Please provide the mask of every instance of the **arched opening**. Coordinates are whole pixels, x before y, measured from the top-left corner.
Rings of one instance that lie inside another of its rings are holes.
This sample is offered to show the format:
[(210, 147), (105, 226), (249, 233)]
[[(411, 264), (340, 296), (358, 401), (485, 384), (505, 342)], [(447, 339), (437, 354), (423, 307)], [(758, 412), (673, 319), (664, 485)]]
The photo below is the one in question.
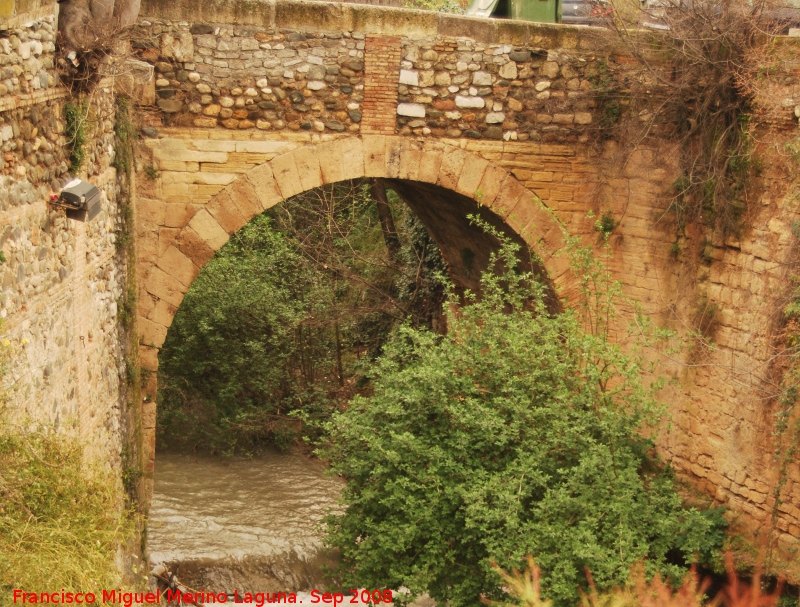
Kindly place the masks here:
[(149, 397), (155, 400), (158, 352), (164, 343), (169, 327), (184, 296), (204, 267), (232, 236), (257, 217), (297, 194), (351, 179), (378, 179), (402, 198), (438, 246), (451, 279), (458, 289), (476, 289), (481, 271), (486, 268), (491, 254), (498, 246), (498, 241), (469, 218), (473, 215), (520, 245), (531, 246), (534, 253), (521, 259), (525, 268), (534, 270), (550, 284), (552, 308), (558, 307), (558, 294), (564, 294), (567, 277), (565, 266), (557, 255), (561, 247), (561, 228), (534, 194), (522, 187), (511, 175), (480, 158), (457, 149), (381, 137), (353, 140), (340, 140), (294, 150), (247, 172), (200, 208), (178, 233), (174, 241), (145, 274), (144, 289), (157, 302), (142, 320), (145, 327), (142, 338), (151, 368), (151, 383), (146, 388)]

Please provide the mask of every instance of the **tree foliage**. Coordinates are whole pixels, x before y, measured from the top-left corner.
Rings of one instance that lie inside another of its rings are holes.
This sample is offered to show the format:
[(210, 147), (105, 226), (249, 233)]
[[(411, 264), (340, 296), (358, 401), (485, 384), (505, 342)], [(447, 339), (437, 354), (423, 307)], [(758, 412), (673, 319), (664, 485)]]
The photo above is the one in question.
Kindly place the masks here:
[(251, 450), (269, 442), (287, 446), (299, 434), (303, 420), (307, 432), (355, 392), (364, 388), (360, 361), (377, 356), (392, 326), (410, 317), (416, 323), (433, 324), (441, 302), (441, 288), (430, 278), (433, 271), (443, 267), (437, 249), (403, 203), (389, 193), (384, 211), (396, 226), (396, 251), (388, 255), (381, 221), (367, 184), (357, 180), (317, 189), (284, 202), (267, 215), (258, 217), (238, 232), (204, 269), (187, 294), (175, 318), (160, 356), (159, 446), (212, 451)]
[[(544, 573), (544, 594), (558, 605), (575, 605), (587, 567), (601, 590), (624, 582), (633, 563), (646, 558), (648, 571), (681, 577), (683, 562), (708, 559), (722, 541), (721, 517), (682, 506), (670, 472), (654, 459), (651, 442), (640, 432), (657, 420), (658, 407), (651, 392), (641, 381), (641, 362), (624, 354), (603, 337), (583, 332), (574, 314), (548, 315), (542, 288), (529, 275), (484, 273), (481, 296), (449, 315), (447, 336), (407, 327), (395, 333), (373, 371), (374, 394), (356, 398), (328, 424), (329, 442), (322, 453), (346, 480), (344, 513), (331, 519), (330, 542), (342, 552), (342, 582), (370, 587), (408, 587), (414, 595), (426, 591), (437, 600), (456, 606), (478, 604), (480, 598), (501, 598), (501, 581), (492, 565), (518, 569), (533, 554)], [(506, 244), (497, 267), (514, 267), (514, 248)]]
[(236, 234), (223, 253), (215, 257), (188, 292), (170, 330), (161, 358), (161, 381), (159, 437), (164, 446), (180, 446), (188, 440), (202, 442), (210, 449), (218, 447), (218, 436), (227, 439), (230, 430), (255, 410), (279, 417), (285, 410), (287, 396), (293, 391), (291, 370), (297, 352), (293, 346), (296, 327), (307, 311), (324, 304), (306, 287), (317, 283), (297, 252), (282, 234), (273, 230), (267, 217), (259, 217)]

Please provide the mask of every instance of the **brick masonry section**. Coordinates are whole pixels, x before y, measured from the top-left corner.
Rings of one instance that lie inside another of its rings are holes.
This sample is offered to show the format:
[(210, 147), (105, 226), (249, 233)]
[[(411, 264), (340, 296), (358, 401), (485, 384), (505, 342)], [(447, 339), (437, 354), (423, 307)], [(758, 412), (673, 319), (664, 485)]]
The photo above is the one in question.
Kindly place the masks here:
[(394, 134), (398, 98), (397, 81), (400, 68), (401, 49), (399, 37), (379, 36), (367, 36), (366, 41), (365, 52), (364, 115), (362, 125), (362, 133), (369, 134)]

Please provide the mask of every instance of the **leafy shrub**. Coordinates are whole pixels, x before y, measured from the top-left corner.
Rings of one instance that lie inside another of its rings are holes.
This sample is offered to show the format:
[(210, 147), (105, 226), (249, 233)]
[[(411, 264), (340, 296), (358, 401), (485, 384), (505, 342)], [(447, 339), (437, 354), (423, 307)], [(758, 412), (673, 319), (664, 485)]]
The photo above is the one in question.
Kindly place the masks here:
[[(480, 300), (475, 298), (448, 316), (448, 335), (441, 337), (424, 330), (405, 328), (396, 333), (373, 371), (374, 395), (356, 398), (328, 424), (329, 444), (321, 453), (346, 480), (344, 513), (330, 519), (329, 542), (342, 552), (341, 581), (368, 587), (408, 587), (413, 595), (427, 591), (436, 600), (455, 606), (477, 604), (481, 598), (498, 599), (504, 595), (493, 562), (506, 569), (519, 566), (532, 554), (543, 570), (543, 594), (557, 606), (574, 606), (585, 583), (584, 568), (590, 569), (600, 590), (624, 583), (633, 564), (646, 558), (648, 572), (679, 580), (686, 570), (677, 563), (709, 559), (722, 543), (724, 526), (720, 515), (682, 506), (671, 473), (653, 458), (652, 443), (639, 432), (657, 419), (658, 408), (649, 389), (640, 382), (641, 364), (599, 336), (584, 334), (574, 314), (548, 315), (542, 286), (510, 270), (499, 275), (484, 273)], [(506, 243), (495, 267), (514, 268), (516, 251)]]
[(243, 445), (260, 438), (256, 425), (269, 433), (269, 428), (255, 421), (263, 421), (263, 415), (281, 416), (285, 411), (295, 351), (293, 347), (296, 329), (305, 312), (306, 283), (314, 284), (299, 255), (283, 235), (272, 229), (270, 220), (261, 216), (243, 228), (195, 280), (174, 320), (161, 354), (159, 409), (159, 438), (162, 445), (174, 446), (201, 441), (211, 450), (228, 446), (220, 443), (241, 441)]

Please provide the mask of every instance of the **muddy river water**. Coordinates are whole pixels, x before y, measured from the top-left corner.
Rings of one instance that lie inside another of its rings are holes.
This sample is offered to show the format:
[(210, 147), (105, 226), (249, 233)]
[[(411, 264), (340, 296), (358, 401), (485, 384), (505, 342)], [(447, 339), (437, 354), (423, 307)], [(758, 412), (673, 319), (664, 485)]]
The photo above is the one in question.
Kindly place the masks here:
[(325, 572), (333, 560), (322, 548), (322, 521), (327, 514), (337, 510), (342, 481), (327, 474), (323, 465), (302, 455), (273, 453), (250, 459), (215, 459), (181, 455), (159, 454), (156, 463), (155, 491), (148, 525), (148, 545), (151, 564), (166, 563), (182, 582), (195, 589), (217, 592), (249, 591), (256, 592), (306, 591), (325, 586)]

